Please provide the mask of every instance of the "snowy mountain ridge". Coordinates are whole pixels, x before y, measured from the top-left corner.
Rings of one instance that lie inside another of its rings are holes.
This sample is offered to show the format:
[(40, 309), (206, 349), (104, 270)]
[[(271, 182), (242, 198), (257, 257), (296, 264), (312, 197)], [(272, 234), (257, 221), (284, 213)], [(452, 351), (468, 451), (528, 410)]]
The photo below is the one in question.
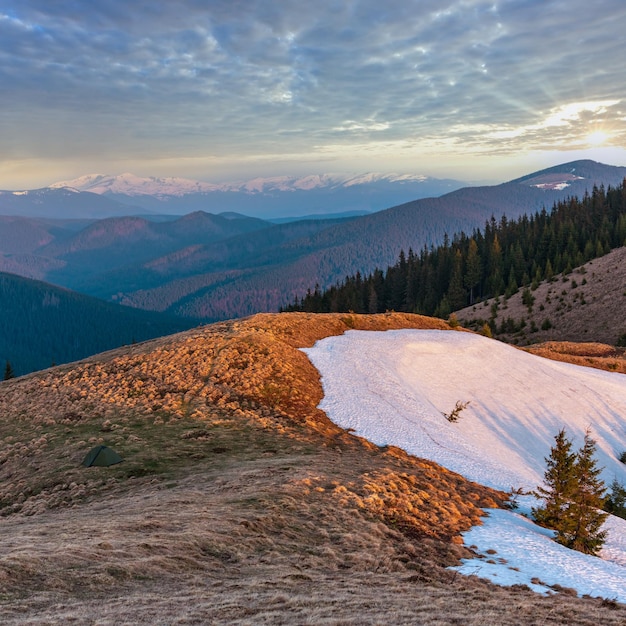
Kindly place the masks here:
[(470, 229), (482, 225), (489, 215), (514, 217), (523, 212), (531, 212), (553, 204), (566, 194), (581, 196), (595, 185), (614, 186), (621, 183), (626, 175), (626, 168), (606, 165), (587, 160), (568, 163), (532, 173), (519, 179), (496, 185), (473, 185), (454, 179), (436, 178), (414, 173), (322, 173), (302, 175), (262, 176), (236, 182), (208, 182), (179, 177), (144, 177), (129, 173), (114, 175), (96, 173), (56, 182), (47, 187), (30, 190), (0, 191), (0, 214), (34, 217), (79, 218), (145, 214), (150, 215), (181, 215), (200, 210), (217, 214), (231, 212), (269, 220), (334, 215), (344, 217), (374, 213), (422, 200), (438, 200), (457, 216), (481, 213), (477, 222), (445, 225), (447, 230)]
[[(244, 181), (213, 183), (180, 177), (141, 177), (131, 173), (115, 175), (94, 173), (82, 176), (75, 179), (56, 182), (50, 185), (49, 189), (60, 189), (64, 188), (100, 194), (119, 194), (132, 197), (143, 196), (151, 196), (156, 198), (181, 197), (191, 194), (220, 192), (225, 193), (270, 194), (274, 192), (285, 192), (346, 189), (362, 185), (389, 184), (418, 184), (438, 180), (421, 174), (368, 172), (361, 174), (328, 173), (299, 176), (283, 176), (258, 177)], [(576, 181), (584, 180), (585, 176), (578, 175), (575, 168), (558, 172), (558, 167), (542, 171), (514, 181), (533, 187), (546, 190), (563, 190)]]
[(56, 182), (50, 185), (52, 189), (67, 188), (99, 194), (123, 194), (128, 196), (179, 197), (195, 193), (232, 192), (243, 192), (249, 194), (296, 191), (307, 191), (325, 188), (331, 189), (382, 182), (393, 183), (418, 183), (428, 181), (428, 177), (422, 175), (369, 173), (357, 175), (324, 174), (296, 177), (290, 176), (260, 177), (241, 182), (223, 183), (211, 183), (177, 177), (139, 177), (129, 172), (118, 175), (88, 174), (75, 179)]

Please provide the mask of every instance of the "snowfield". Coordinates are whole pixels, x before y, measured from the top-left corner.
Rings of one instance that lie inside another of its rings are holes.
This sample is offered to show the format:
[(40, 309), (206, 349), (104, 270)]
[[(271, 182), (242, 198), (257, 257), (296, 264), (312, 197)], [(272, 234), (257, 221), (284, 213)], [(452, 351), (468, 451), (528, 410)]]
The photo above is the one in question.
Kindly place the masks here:
[[(581, 446), (586, 428), (597, 442), (597, 459), (607, 486), (616, 478), (626, 485), (626, 467), (618, 458), (626, 448), (626, 376), (543, 359), (491, 339), (464, 332), (425, 330), (403, 330), (382, 332), (350, 331), (342, 336), (326, 338), (305, 351), (321, 375), (325, 396), (320, 406), (334, 422), (379, 445), (396, 445), (419, 457), (430, 459), (476, 482), (507, 491), (512, 488), (533, 489), (542, 482), (546, 459), (558, 430), (565, 428), (575, 450)], [(607, 522), (608, 538), (600, 558), (580, 554), (550, 541), (551, 532), (535, 525), (518, 513), (493, 509), (480, 527), (474, 527), (465, 534), (465, 541), (485, 557), (466, 562), (458, 570), (465, 574), (475, 574), (505, 585), (524, 583), (544, 593), (551, 584), (574, 588), (580, 593), (626, 601), (626, 521), (611, 516)], [(453, 410), (457, 402), (470, 402), (453, 424), (442, 415)], [(535, 502), (530, 496), (520, 499), (520, 513), (528, 513)]]

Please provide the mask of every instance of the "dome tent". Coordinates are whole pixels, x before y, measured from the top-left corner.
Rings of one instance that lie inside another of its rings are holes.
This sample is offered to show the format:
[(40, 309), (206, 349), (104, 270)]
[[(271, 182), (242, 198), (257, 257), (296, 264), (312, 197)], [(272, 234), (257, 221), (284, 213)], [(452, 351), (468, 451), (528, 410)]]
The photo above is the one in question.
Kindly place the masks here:
[(124, 460), (112, 449), (103, 445), (98, 445), (89, 451), (81, 463), (84, 467), (99, 466), (104, 467), (116, 464), (121, 462)]

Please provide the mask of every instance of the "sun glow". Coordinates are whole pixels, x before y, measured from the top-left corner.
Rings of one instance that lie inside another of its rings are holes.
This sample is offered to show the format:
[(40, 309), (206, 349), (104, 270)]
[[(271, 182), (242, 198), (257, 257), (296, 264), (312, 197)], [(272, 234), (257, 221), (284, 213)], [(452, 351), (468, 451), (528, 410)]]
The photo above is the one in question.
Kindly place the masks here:
[(586, 139), (587, 143), (593, 146), (599, 146), (605, 143), (609, 136), (605, 131), (598, 130), (587, 135)]

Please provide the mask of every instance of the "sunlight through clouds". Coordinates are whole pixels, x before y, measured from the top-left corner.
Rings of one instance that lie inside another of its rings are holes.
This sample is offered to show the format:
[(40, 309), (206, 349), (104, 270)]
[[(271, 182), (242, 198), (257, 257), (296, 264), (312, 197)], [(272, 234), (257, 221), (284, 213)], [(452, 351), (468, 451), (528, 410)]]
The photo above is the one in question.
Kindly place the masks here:
[(598, 115), (606, 114), (608, 108), (613, 107), (621, 102), (618, 100), (608, 100), (610, 101), (586, 102), (580, 102), (559, 106), (549, 115), (541, 126), (545, 128), (567, 125), (572, 122), (578, 121), (586, 113)]
[[(550, 135), (546, 135), (545, 131), (558, 128), (567, 130), (572, 147), (582, 141), (592, 145), (599, 145), (607, 141), (611, 136), (607, 133), (600, 130), (590, 133), (588, 129), (590, 122), (594, 123), (606, 116), (610, 109), (620, 104), (620, 100), (581, 102), (558, 106), (552, 109), (544, 119), (535, 123), (515, 128), (486, 132), (487, 137), (497, 140), (516, 139), (524, 136), (528, 137), (540, 134), (542, 143), (547, 144), (550, 140)], [(553, 135), (560, 143), (562, 135)], [(486, 130), (486, 127), (479, 130)]]
[[(0, 188), (16, 188), (31, 180), (33, 186), (53, 181), (60, 167), (67, 179), (84, 173), (78, 167), (96, 171), (111, 163), (124, 162), (126, 169), (146, 169), (150, 161), (157, 167), (149, 175), (181, 175), (213, 181), (218, 171), (201, 163), (223, 163), (218, 175), (230, 172), (230, 179), (253, 177), (273, 159), (282, 164), (280, 174), (290, 174), (287, 154), (304, 155), (314, 173), (322, 160), (341, 172), (355, 162), (367, 170), (412, 172), (426, 163), (430, 175), (448, 174), (453, 159), (457, 178), (484, 177), (485, 168), (501, 179), (519, 173), (519, 158), (539, 150), (563, 152), (589, 147), (625, 145), (626, 125), (622, 99), (626, 70), (622, 58), (626, 20), (626, 5), (620, 0), (603, 0), (600, 7), (578, 0), (564, 4), (555, 0), (497, 3), (480, 0), (387, 0), (384, 5), (372, 0), (267, 3), (261, 0), (247, 2), (245, 11), (229, 0), (200, 3), (191, 0), (157, 5), (147, 1), (95, 0), (87, 6), (68, 1), (5, 0), (0, 15), (0, 83), (8, 88), (0, 89)], [(156, 164), (178, 161), (181, 170), (160, 170)]]
[(591, 133), (586, 137), (586, 141), (591, 145), (596, 146), (604, 144), (609, 138), (609, 134), (601, 130), (599, 130)]

